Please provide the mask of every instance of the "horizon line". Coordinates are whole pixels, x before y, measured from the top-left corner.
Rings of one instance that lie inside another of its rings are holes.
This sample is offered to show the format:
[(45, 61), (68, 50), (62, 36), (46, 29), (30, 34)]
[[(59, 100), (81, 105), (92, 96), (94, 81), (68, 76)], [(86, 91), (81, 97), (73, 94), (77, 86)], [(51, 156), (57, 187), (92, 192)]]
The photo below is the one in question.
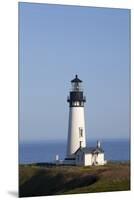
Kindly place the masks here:
[[(61, 142), (65, 141), (64, 142), (68, 140), (64, 138), (56, 139), (51, 139), (47, 138), (49, 139), (44, 139), (36, 140), (32, 139), (34, 140), (30, 139), (32, 140), (27, 139), (29, 140), (19, 140), (19, 143), (25, 143), (28, 142), (26, 143), (31, 142), (59, 142), (57, 141)], [(88, 143), (91, 139), (91, 141), (95, 141), (100, 140), (100, 141), (107, 140), (131, 140), (131, 137), (117, 138), (108, 138), (104, 137), (106, 138), (91, 138), (87, 139)]]

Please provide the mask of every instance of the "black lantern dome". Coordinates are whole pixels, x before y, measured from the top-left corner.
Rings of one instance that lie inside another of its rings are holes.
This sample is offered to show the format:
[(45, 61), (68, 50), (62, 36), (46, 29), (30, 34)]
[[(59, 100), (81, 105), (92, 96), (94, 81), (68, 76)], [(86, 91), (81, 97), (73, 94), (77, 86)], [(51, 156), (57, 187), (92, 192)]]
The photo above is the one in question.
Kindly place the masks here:
[(79, 107), (83, 106), (82, 107), (84, 106), (84, 102), (86, 101), (85, 97), (83, 96), (82, 85), (81, 87), (82, 82), (83, 81), (79, 79), (77, 74), (73, 80), (71, 80), (72, 88), (71, 92), (70, 90), (70, 95), (67, 100), (70, 104), (70, 107)]
[(83, 81), (79, 79), (77, 74), (75, 77), (75, 79), (71, 80), (72, 83), (77, 82), (77, 83), (81, 83)]

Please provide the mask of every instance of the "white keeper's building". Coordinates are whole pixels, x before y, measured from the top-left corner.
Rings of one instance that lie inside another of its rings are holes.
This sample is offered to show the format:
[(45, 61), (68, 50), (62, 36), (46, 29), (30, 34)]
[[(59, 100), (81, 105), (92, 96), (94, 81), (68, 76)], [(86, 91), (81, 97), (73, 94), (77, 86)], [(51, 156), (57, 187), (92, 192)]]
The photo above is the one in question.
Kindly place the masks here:
[(83, 90), (81, 86), (82, 80), (79, 79), (77, 75), (76, 76), (71, 82), (72, 86), (72, 91), (71, 89), (70, 94), (67, 100), (69, 104), (69, 121), (68, 132), (67, 151), (66, 158), (64, 159), (63, 164), (70, 165), (88, 166), (97, 165), (104, 165), (106, 162), (104, 158), (104, 151), (101, 146), (99, 141), (97, 141), (97, 143), (96, 147), (87, 147), (86, 144), (85, 124), (84, 113), (84, 103), (86, 102), (86, 98), (83, 94)]

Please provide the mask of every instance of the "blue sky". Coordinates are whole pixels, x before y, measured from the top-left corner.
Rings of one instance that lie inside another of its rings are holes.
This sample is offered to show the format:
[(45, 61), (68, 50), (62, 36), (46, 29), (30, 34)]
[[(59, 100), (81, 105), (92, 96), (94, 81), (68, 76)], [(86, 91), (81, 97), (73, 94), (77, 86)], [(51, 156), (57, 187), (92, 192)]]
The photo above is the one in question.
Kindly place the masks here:
[(70, 89), (70, 82), (77, 73), (83, 81), (84, 92), (87, 100), (85, 106), (86, 128), (86, 134), (88, 139), (121, 138), (129, 138), (129, 122), (130, 80), (130, 27), (130, 11), (126, 9), (113, 9), (85, 7), (41, 4), (23, 3), (19, 3), (19, 70), (20, 92), (20, 106), (19, 110), (20, 138), (21, 141), (44, 140), (62, 140), (67, 138), (68, 124), (68, 118), (69, 106), (66, 99)]

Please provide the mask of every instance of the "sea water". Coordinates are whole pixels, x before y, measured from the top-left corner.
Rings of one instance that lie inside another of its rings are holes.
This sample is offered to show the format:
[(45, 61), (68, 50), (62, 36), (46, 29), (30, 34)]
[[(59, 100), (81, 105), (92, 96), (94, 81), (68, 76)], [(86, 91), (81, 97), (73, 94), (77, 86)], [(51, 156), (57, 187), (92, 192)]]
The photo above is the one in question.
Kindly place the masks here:
[[(66, 141), (42, 141), (40, 142), (26, 142), (20, 143), (19, 148), (19, 163), (22, 164), (30, 163), (45, 162), (53, 162), (57, 153), (59, 155), (59, 159), (64, 159), (66, 155)], [(100, 142), (105, 152), (105, 159), (111, 161), (129, 161), (130, 159), (130, 141), (127, 139), (106, 139)], [(91, 140), (87, 142), (87, 146), (93, 147), (96, 146), (96, 140)]]

